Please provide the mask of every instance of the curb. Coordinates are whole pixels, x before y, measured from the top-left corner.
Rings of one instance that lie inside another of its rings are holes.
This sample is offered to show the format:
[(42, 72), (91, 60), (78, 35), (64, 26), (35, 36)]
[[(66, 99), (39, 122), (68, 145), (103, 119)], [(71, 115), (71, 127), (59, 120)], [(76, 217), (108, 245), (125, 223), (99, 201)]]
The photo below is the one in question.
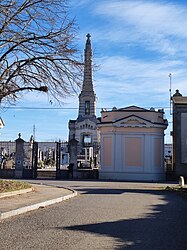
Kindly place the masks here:
[(31, 188), (26, 188), (28, 189), (23, 189), (9, 192), (1, 193), (0, 196), (0, 200), (1, 198), (10, 197), (16, 195), (24, 194), (30, 192), (31, 192), (35, 189)]
[(79, 194), (75, 191), (73, 191), (73, 193), (68, 195), (50, 200), (49, 200), (32, 205), (27, 206), (17, 209), (2, 213), (0, 213), (0, 221), (4, 219), (9, 218), (13, 216), (25, 213), (31, 211), (36, 210), (40, 208), (43, 208), (50, 205), (64, 201), (74, 197), (78, 195)]

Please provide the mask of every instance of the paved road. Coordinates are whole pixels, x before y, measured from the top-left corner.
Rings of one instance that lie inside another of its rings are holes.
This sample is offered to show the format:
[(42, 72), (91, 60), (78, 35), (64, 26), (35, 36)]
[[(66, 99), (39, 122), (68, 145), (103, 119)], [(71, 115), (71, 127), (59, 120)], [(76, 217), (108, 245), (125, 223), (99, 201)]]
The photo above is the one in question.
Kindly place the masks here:
[(54, 181), (49, 184), (66, 186), (70, 187), (80, 192), (80, 195), (68, 201), (32, 212), (10, 219), (8, 219), (0, 223), (0, 250), (25, 250), (29, 249), (38, 250), (58, 250), (62, 249), (66, 250), (125, 249), (160, 250), (160, 249), (177, 250), (187, 249), (187, 200), (169, 192), (157, 190), (161, 184), (155, 185), (151, 184), (139, 183), (107, 182), (83, 182), (75, 181), (58, 182)]

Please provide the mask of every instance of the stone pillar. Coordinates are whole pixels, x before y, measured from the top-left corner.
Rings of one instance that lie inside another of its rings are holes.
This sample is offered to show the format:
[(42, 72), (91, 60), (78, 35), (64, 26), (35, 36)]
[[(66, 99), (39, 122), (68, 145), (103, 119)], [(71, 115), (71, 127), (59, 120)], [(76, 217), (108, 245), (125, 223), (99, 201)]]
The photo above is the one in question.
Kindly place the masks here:
[(24, 141), (25, 140), (21, 139), (21, 134), (19, 133), (18, 137), (20, 138), (16, 139), (16, 154), (15, 171), (15, 178), (23, 178), (23, 170), (24, 166), (23, 168), (24, 156)]
[(73, 178), (77, 178), (77, 147), (78, 141), (74, 138), (70, 140), (69, 143), (69, 148), (70, 162), (68, 162), (72, 165), (70, 166), (73, 166), (73, 169), (69, 171), (72, 171), (72, 176)]
[(179, 91), (180, 90), (176, 90), (176, 93), (172, 96), (173, 108), (173, 160), (173, 168), (176, 179), (180, 178), (178, 177), (183, 175), (186, 179), (187, 177), (187, 128), (186, 130), (187, 122), (187, 96), (182, 96)]

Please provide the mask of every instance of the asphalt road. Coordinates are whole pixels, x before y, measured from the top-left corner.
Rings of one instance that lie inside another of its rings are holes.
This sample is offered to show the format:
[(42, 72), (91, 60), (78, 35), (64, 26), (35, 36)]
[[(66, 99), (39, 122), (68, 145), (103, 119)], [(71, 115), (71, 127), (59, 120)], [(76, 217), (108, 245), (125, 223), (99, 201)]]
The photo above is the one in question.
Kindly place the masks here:
[(142, 183), (104, 182), (85, 182), (73, 181), (61, 182), (53, 181), (48, 183), (55, 185), (68, 186), (80, 192), (80, 195), (70, 200), (58, 204), (9, 219), (5, 220), (0, 223), (0, 250), (25, 250), (29, 249), (38, 250), (58, 250), (62, 249), (67, 250), (124, 249), (161, 250), (159, 249), (178, 250), (187, 249), (187, 200), (175, 194), (158, 189), (161, 185), (157, 185)]

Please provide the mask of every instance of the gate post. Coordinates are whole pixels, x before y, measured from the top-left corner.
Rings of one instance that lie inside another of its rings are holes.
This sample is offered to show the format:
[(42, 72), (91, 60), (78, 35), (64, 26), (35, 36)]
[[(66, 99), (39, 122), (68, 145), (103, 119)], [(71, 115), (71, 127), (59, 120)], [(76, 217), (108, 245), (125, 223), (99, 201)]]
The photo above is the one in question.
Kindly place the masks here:
[(70, 164), (68, 165), (72, 166), (73, 169), (72, 170), (70, 169), (68, 170), (72, 171), (72, 176), (73, 178), (77, 178), (77, 146), (78, 142), (75, 138), (75, 135), (74, 138), (69, 141), (69, 145), (68, 145), (70, 157)]
[(61, 143), (60, 142), (56, 142), (56, 179), (60, 179), (60, 170), (61, 156)]
[(37, 172), (38, 158), (38, 142), (33, 142), (33, 146), (32, 159), (32, 163), (33, 177), (35, 180), (37, 177)]
[(25, 140), (21, 139), (21, 133), (18, 134), (19, 138), (15, 140), (16, 144), (16, 154), (15, 171), (15, 178), (23, 178), (23, 170), (24, 154), (24, 141)]

